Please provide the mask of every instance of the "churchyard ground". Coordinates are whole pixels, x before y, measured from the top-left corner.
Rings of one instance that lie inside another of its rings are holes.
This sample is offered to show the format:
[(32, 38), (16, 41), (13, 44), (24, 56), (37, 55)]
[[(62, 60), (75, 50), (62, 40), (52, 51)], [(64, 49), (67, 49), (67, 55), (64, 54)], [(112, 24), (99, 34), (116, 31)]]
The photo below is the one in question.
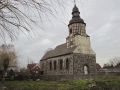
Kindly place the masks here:
[(65, 81), (6, 81), (2, 82), (1, 80), (0, 85), (0, 90), (120, 90), (120, 78), (112, 79), (98, 78), (100, 79), (92, 80), (81, 80)]

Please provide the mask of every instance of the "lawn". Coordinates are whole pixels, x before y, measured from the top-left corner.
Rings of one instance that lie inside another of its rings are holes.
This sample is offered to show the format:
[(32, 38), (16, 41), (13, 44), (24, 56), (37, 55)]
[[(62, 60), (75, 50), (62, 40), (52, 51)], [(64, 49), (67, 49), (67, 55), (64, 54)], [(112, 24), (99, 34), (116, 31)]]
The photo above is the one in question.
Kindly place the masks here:
[(0, 82), (0, 90), (2, 90), (3, 86), (5, 89), (5, 87), (9, 88), (5, 90), (98, 90), (96, 89), (92, 89), (93, 87), (95, 88), (99, 88), (99, 90), (120, 90), (119, 87), (120, 89), (120, 79), (108, 79), (110, 80), (106, 79), (108, 80), (102, 79), (103, 80), (97, 79), (99, 80), (82, 80), (66, 81), (59, 82), (53, 81), (10, 81)]

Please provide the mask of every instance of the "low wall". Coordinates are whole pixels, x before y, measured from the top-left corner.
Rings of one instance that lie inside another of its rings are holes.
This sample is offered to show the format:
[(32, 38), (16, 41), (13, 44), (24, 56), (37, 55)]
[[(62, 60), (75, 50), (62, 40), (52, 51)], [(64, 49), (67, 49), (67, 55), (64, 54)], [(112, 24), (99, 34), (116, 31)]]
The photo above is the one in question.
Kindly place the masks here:
[(67, 75), (40, 75), (39, 79), (40, 77), (40, 80), (43, 80), (52, 81), (50, 80), (55, 81), (60, 81), (71, 80), (75, 80), (88, 79), (95, 79), (95, 76), (84, 76), (86, 75), (81, 76)]
[(56, 81), (60, 81), (69, 80), (73, 80), (73, 77), (75, 76), (71, 75), (67, 75), (69, 76), (63, 75), (41, 75), (40, 78), (40, 80), (45, 80), (50, 81), (48, 80)]

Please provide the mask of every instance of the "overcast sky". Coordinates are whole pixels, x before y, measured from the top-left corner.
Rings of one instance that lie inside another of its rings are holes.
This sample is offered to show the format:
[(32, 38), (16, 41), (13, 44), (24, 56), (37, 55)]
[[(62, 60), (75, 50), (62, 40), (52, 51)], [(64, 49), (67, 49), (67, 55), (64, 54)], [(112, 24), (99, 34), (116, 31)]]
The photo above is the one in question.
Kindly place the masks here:
[[(91, 39), (91, 44), (93, 49), (96, 53), (97, 61), (100, 65), (102, 65), (107, 62), (108, 62), (109, 59), (116, 56), (120, 56), (120, 0), (76, 0), (76, 3), (80, 11), (81, 15), (82, 19), (83, 18), (87, 25), (86, 28), (88, 35), (90, 35)], [(21, 66), (25, 66), (29, 62), (28, 59), (34, 60), (32, 61), (35, 62), (39, 62), (40, 59), (43, 55), (49, 48), (53, 48), (58, 45), (66, 42), (66, 38), (68, 35), (68, 29), (67, 24), (68, 26), (69, 21), (72, 17), (71, 15), (72, 9), (74, 5), (73, 0), (67, 0), (63, 1), (65, 2), (64, 8), (58, 8), (56, 9), (57, 13), (55, 11), (55, 17), (53, 16), (49, 16), (49, 19), (45, 19), (48, 18), (44, 16), (43, 19), (43, 23), (41, 23), (41, 20), (38, 20), (37, 25), (33, 25), (33, 32), (35, 33), (27, 36), (22, 34), (18, 37), (20, 38), (14, 42), (16, 50), (17, 50), (19, 58), (19, 64), (20, 62)]]

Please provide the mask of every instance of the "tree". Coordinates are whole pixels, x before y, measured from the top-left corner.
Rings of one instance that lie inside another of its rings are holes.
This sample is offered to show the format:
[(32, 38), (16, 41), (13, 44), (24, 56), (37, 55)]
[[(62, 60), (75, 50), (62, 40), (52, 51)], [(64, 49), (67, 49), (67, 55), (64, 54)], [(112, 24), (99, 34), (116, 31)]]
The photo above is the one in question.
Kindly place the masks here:
[(6, 72), (10, 64), (16, 64), (16, 61), (17, 57), (16, 53), (14, 49), (14, 46), (12, 45), (2, 45), (0, 48), (0, 69), (4, 71), (5, 72)]
[(28, 33), (30, 30), (31, 26), (31, 22), (34, 23), (35, 21), (34, 19), (25, 12), (22, 10), (27, 9), (32, 9), (27, 11), (29, 11), (30, 12), (33, 8), (35, 12), (36, 11), (38, 12), (35, 14), (39, 15), (40, 19), (42, 19), (41, 17), (44, 13), (44, 15), (48, 15), (46, 14), (48, 13), (53, 15), (53, 10), (54, 10), (52, 6), (55, 6), (50, 4), (54, 4), (56, 3), (60, 5), (62, 4), (60, 3), (64, 1), (62, 0), (49, 0), (51, 1), (47, 0), (0, 0), (0, 37), (2, 37), (2, 39), (6, 39), (6, 38), (10, 37), (12, 41), (13, 40), (16, 39), (17, 35), (20, 31), (23, 32), (27, 31)]

